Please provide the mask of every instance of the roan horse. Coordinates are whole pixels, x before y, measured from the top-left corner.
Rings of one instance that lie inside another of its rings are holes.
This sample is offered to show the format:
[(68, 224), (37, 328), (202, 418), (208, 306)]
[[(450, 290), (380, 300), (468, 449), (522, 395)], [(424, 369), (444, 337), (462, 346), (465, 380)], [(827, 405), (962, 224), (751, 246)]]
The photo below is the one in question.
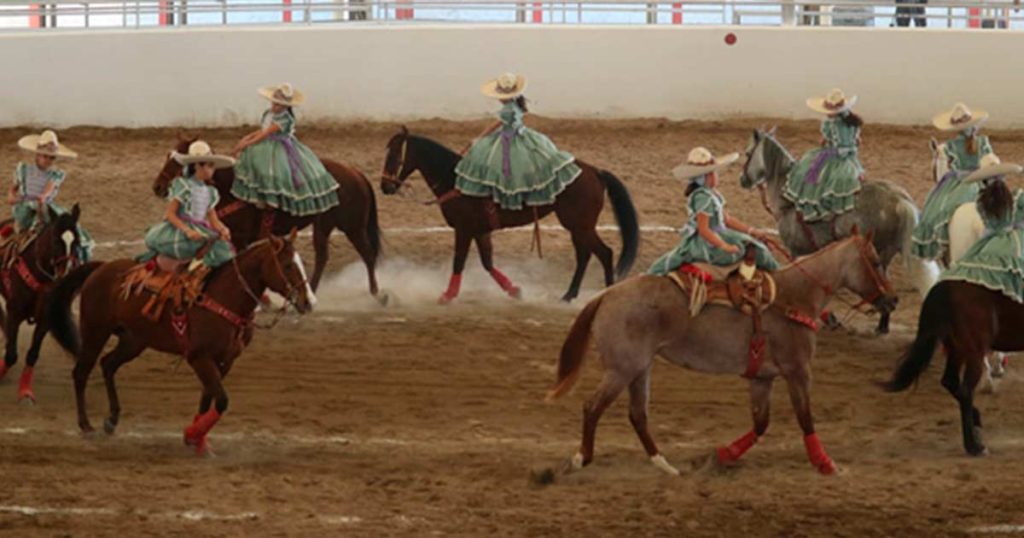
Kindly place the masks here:
[[(476, 242), (483, 266), (505, 292), (518, 298), (520, 291), (507, 276), (493, 265), (491, 232), (496, 229), (526, 225), (554, 212), (562, 226), (570, 232), (576, 256), (576, 268), (569, 287), (562, 299), (566, 302), (576, 298), (591, 255), (596, 255), (603, 266), (606, 286), (628, 274), (636, 258), (639, 241), (637, 214), (625, 185), (611, 173), (577, 160), (576, 164), (583, 170), (582, 174), (558, 196), (553, 204), (513, 211), (498, 208), (487, 198), (461, 196), (455, 188), (455, 166), (461, 158), (459, 154), (428, 138), (412, 135), (404, 128), (389, 140), (381, 181), (382, 191), (386, 194), (395, 194), (413, 172), (419, 171), (431, 189), (446, 221), (455, 231), (455, 249), (452, 275), (447, 289), (440, 298), (440, 302), (446, 303), (456, 298), (459, 292), (462, 273), (471, 242)], [(606, 190), (611, 201), (614, 214), (620, 229), (623, 246), (617, 266), (613, 270), (612, 251), (597, 234), (596, 223), (603, 207)]]
[[(214, 176), (215, 185), (219, 193), (218, 215), (231, 231), (232, 241), (237, 249), (243, 249), (251, 243), (270, 234), (284, 235), (294, 228), (302, 229), (312, 224), (315, 256), (311, 285), (313, 290), (317, 289), (329, 257), (329, 237), (335, 229), (342, 231), (353, 245), (367, 268), (370, 292), (383, 303), (387, 300), (387, 296), (379, 296), (375, 268), (381, 249), (377, 209), (373, 188), (366, 176), (351, 166), (328, 159), (322, 159), (322, 163), (338, 184), (339, 205), (319, 215), (297, 217), (275, 209), (264, 210), (236, 198), (231, 192), (235, 177), (232, 167), (217, 170)], [(170, 154), (151, 187), (158, 197), (167, 197), (171, 182), (182, 173), (182, 167)], [(194, 140), (180, 137), (175, 152), (187, 153), (188, 147)]]
[(34, 368), (38, 360), (42, 342), (49, 329), (44, 314), (45, 300), (55, 281), (80, 263), (75, 254), (79, 249), (81, 239), (76, 231), (81, 209), (77, 204), (67, 214), (58, 214), (50, 209), (45, 223), (36, 231), (23, 232), (36, 235), (27, 245), (17, 245), (18, 238), (11, 238), (15, 242), (4, 249), (11, 254), (2, 260), (5, 265), (0, 270), (1, 292), (7, 312), (0, 308), (0, 320), (6, 339), (5, 360), (0, 367), (1, 380), (18, 359), (18, 334), (20, 325), (26, 321), (36, 324), (26, 358), (26, 365), (22, 372), (17, 397), (19, 401), (24, 400), (35, 401), (32, 385)]
[[(201, 298), (187, 309), (185, 330), (173, 325), (171, 308), (166, 308), (158, 321), (152, 321), (139, 314), (150, 296), (143, 294), (125, 296), (122, 286), (124, 274), (138, 262), (126, 259), (109, 262), (91, 262), (73, 271), (57, 284), (46, 311), (53, 333), (59, 344), (77, 358), (73, 373), (80, 430), (87, 434), (93, 431), (86, 410), (85, 391), (88, 378), (109, 338), (117, 334), (118, 344), (100, 360), (109, 401), (109, 416), (104, 422), (105, 432), (113, 434), (119, 421), (120, 407), (114, 379), (118, 369), (150, 347), (162, 352), (183, 355), (203, 385), (198, 414), (184, 433), (185, 443), (196, 448), (198, 455), (209, 451), (206, 435), (227, 409), (228, 395), (222, 383), (236, 359), (251, 340), (253, 315), (263, 292), (269, 289), (283, 296), (301, 313), (309, 312), (316, 301), (305, 277), (305, 270), (295, 249), (293, 232), (287, 240), (274, 236), (253, 243), (235, 259), (211, 272)], [(70, 310), (72, 299), (81, 288), (80, 330), (76, 328)]]
[[(591, 334), (596, 338), (597, 351), (605, 370), (603, 380), (583, 407), (583, 435), (580, 449), (569, 463), (574, 470), (592, 462), (596, 427), (603, 412), (626, 387), (630, 391), (629, 419), (653, 464), (667, 473), (680, 474), (660, 453), (647, 427), (647, 416), (650, 376), (656, 354), (679, 366), (709, 373), (739, 375), (750, 372), (749, 345), (753, 331), (750, 316), (733, 308), (708, 304), (696, 318), (690, 315), (689, 294), (683, 294), (670, 277), (643, 275), (617, 284), (589, 302), (578, 315), (563, 345), (558, 363), (557, 383), (548, 395), (549, 400), (562, 395), (571, 388), (580, 375)], [(717, 460), (725, 465), (737, 461), (768, 429), (770, 396), (774, 378), (781, 375), (786, 381), (811, 462), (820, 473), (831, 474), (836, 468), (823, 449), (814, 428), (809, 398), (810, 364), (816, 346), (816, 319), (839, 288), (847, 288), (882, 312), (891, 311), (897, 299), (870, 240), (854, 231), (852, 235), (773, 273), (777, 286), (777, 300), (762, 316), (762, 326), (767, 342), (767, 360), (749, 377), (753, 429), (727, 447), (717, 449)]]
[[(901, 187), (888, 181), (865, 181), (856, 201), (856, 208), (831, 221), (811, 223), (804, 222), (793, 204), (783, 198), (782, 193), (788, 174), (795, 160), (775, 138), (773, 130), (754, 130), (746, 151), (746, 158), (741, 177), (741, 186), (749, 189), (757, 186), (761, 191), (763, 205), (776, 220), (780, 235), (787, 248), (796, 256), (809, 254), (834, 241), (849, 236), (854, 226), (867, 233), (872, 232), (874, 245), (886, 270), (896, 254), (901, 254), (915, 281), (921, 281), (920, 275), (927, 271), (926, 262), (910, 255), (911, 237), (918, 220), (918, 211), (910, 195)], [(882, 313), (876, 332), (884, 334), (889, 331), (889, 313)], [(927, 288), (918, 290), (923, 294)]]

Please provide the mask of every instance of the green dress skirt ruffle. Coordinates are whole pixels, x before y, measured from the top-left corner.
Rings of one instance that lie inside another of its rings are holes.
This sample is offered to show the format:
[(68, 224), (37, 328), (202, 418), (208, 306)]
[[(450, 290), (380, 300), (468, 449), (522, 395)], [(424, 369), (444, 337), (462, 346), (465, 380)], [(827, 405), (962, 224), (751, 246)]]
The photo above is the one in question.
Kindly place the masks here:
[(949, 223), (954, 213), (961, 205), (974, 202), (977, 198), (980, 188), (979, 183), (964, 183), (962, 180), (967, 174), (951, 170), (929, 194), (925, 202), (918, 225), (914, 229), (912, 237), (912, 254), (925, 259), (940, 259), (948, 249), (949, 241)]
[(1014, 209), (1003, 220), (997, 221), (988, 218), (982, 212), (982, 217), (986, 225), (986, 234), (967, 250), (964, 256), (942, 274), (941, 280), (953, 280), (964, 281), (979, 285), (991, 290), (1000, 292), (1016, 302), (1024, 303), (1024, 242), (1024, 231), (1020, 228), (1024, 223), (1024, 195), (1019, 190), (1015, 197)]

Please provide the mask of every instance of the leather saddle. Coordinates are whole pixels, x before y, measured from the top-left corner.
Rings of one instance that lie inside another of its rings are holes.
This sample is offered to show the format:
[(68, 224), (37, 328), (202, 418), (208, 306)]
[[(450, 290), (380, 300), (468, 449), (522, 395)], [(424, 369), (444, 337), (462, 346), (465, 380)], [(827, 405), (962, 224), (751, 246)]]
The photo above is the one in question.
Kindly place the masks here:
[(200, 298), (209, 272), (208, 268), (201, 263), (189, 268), (190, 260), (177, 260), (160, 255), (148, 262), (134, 266), (125, 273), (122, 282), (122, 295), (124, 299), (144, 294), (150, 295), (149, 299), (143, 307), (141, 313), (146, 318), (155, 322), (160, 319), (166, 306), (170, 304), (174, 313), (182, 313)]

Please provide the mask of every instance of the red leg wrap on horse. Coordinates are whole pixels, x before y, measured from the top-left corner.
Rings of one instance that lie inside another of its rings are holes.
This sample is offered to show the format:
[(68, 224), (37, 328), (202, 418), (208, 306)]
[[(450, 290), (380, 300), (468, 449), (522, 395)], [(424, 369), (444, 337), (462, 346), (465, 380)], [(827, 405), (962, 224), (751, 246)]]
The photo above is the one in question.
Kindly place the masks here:
[(836, 471), (835, 465), (831, 459), (825, 452), (825, 451), (816, 432), (804, 437), (804, 443), (810, 461), (815, 468), (823, 474), (831, 474)]
[(828, 324), (831, 314), (831, 312), (827, 310), (823, 310), (819, 315), (820, 320), (824, 323)]
[(35, 402), (35, 397), (32, 388), (32, 384), (34, 371), (34, 367), (26, 366), (23, 370), (20, 378), (18, 394), (18, 401), (28, 398)]
[(512, 282), (510, 278), (497, 268), (493, 268), (490, 273), (492, 277), (504, 291), (511, 295), (516, 296), (520, 293), (520, 289)]
[(461, 286), (462, 275), (454, 273), (451, 276), (447, 290), (441, 296), (440, 302), (444, 303), (455, 299), (459, 294)]
[(196, 418), (192, 424), (186, 428), (185, 433), (186, 444), (194, 444), (199, 441), (208, 433), (221, 417), (220, 413), (215, 408), (210, 410)]
[(0, 380), (1, 380), (5, 377), (9, 370), (10, 369), (8, 365), (2, 360), (0, 360)]
[(722, 447), (717, 449), (717, 456), (720, 463), (733, 463), (739, 460), (757, 441), (758, 437), (755, 431), (752, 430), (736, 440), (727, 447)]

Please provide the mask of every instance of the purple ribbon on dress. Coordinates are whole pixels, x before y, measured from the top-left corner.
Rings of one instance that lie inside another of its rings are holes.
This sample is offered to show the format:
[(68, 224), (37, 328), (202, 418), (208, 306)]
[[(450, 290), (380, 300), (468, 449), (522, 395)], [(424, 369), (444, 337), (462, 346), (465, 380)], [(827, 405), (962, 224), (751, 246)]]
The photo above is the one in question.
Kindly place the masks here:
[(817, 184), (820, 174), (823, 169), (826, 162), (830, 159), (839, 155), (839, 151), (838, 148), (826, 148), (819, 153), (808, 170), (805, 180), (806, 183), (811, 184)]
[(304, 176), (301, 165), (301, 156), (295, 146), (293, 138), (289, 135), (283, 134), (273, 134), (267, 138), (282, 144), (285, 149), (292, 177), (293, 184), (295, 188), (301, 187), (304, 183)]
[(513, 129), (507, 128), (502, 130), (501, 134), (502, 152), (502, 171), (505, 178), (509, 178), (511, 175), (510, 148), (512, 139), (515, 134), (515, 130)]
[(949, 179), (957, 177), (960, 173), (955, 169), (953, 170), (949, 170), (940, 180), (936, 185), (936, 189), (942, 186)]

